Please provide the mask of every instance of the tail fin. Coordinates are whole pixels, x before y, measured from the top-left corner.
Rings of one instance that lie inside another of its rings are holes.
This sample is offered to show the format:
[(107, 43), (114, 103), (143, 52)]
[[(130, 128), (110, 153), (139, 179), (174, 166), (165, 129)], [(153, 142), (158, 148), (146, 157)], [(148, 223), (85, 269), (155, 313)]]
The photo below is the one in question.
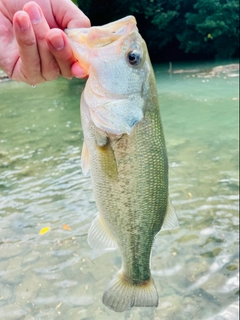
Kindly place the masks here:
[(150, 280), (144, 282), (143, 284), (135, 285), (127, 281), (120, 272), (119, 272), (112, 281), (107, 287), (103, 295), (103, 303), (108, 307), (113, 310), (117, 312), (122, 312), (134, 306), (141, 307), (158, 307), (158, 295), (153, 279), (148, 279)]

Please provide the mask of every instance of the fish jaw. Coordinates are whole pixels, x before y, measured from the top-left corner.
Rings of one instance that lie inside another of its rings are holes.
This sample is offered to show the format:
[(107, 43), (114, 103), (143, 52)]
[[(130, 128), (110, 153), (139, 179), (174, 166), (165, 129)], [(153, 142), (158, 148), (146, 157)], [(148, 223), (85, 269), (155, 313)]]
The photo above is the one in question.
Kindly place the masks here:
[(94, 57), (99, 59), (103, 56), (105, 56), (104, 51), (108, 51), (112, 53), (108, 55), (108, 60), (115, 57), (119, 55), (123, 41), (132, 33), (137, 30), (136, 23), (136, 19), (132, 16), (128, 16), (112, 23), (107, 24), (103, 26), (87, 28), (82, 28), (66, 29), (64, 30), (67, 35), (72, 47), (74, 56), (81, 65), (88, 73), (90, 65), (93, 61)]
[(86, 35), (88, 31), (88, 28), (75, 28), (73, 29), (66, 29), (64, 30), (67, 35), (71, 45), (73, 52), (74, 56), (79, 63), (85, 70), (88, 75), (89, 64), (88, 59), (89, 51), (87, 46), (85, 42)]

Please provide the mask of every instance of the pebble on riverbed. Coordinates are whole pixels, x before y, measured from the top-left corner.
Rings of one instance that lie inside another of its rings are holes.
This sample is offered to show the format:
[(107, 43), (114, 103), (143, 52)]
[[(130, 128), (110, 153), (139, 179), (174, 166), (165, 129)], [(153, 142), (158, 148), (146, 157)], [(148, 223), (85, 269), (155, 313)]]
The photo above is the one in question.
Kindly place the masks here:
[(34, 302), (35, 299), (39, 290), (39, 286), (40, 278), (33, 274), (27, 274), (22, 280), (20, 284), (17, 286), (15, 290), (16, 302), (24, 307), (27, 303), (32, 302)]
[(216, 273), (216, 274), (211, 275), (211, 277), (209, 277), (209, 279), (200, 286), (204, 291), (213, 295), (221, 289), (227, 281), (227, 277), (224, 275), (220, 273)]
[(209, 265), (204, 261), (200, 262), (202, 263), (198, 262), (189, 262), (187, 266), (187, 278), (190, 283), (195, 283), (203, 274), (209, 270)]
[(2, 275), (1, 280), (2, 281), (6, 283), (14, 285), (20, 282), (22, 278), (22, 274), (18, 271), (21, 269), (22, 259), (22, 257), (17, 256), (19, 257), (10, 258), (9, 263), (7, 269)]
[(158, 307), (155, 311), (155, 315), (160, 317), (161, 320), (167, 319), (165, 320), (172, 319), (177, 319), (178, 315), (183, 311), (184, 307), (183, 303), (182, 302), (182, 297), (177, 295), (170, 295), (172, 296), (160, 297), (159, 301), (159, 305)]

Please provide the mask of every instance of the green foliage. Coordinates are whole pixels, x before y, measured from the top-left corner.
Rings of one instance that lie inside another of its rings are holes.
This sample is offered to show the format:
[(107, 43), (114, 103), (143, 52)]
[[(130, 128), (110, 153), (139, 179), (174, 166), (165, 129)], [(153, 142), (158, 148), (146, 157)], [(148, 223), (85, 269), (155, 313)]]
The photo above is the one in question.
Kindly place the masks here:
[(185, 27), (183, 33), (177, 35), (178, 38), (181, 44), (180, 48), (184, 49), (187, 52), (197, 53), (202, 52), (210, 54), (214, 54), (217, 58), (230, 58), (239, 46), (239, 3), (235, 0), (198, 0), (194, 7), (194, 12), (186, 13), (186, 18)]
[(138, 22), (138, 27), (141, 33), (147, 42), (150, 53), (158, 54), (164, 50), (171, 52), (179, 48), (187, 53), (220, 58), (229, 58), (239, 49), (239, 4), (238, 0), (140, 0), (131, 2), (127, 0), (73, 0), (78, 6), (90, 19), (93, 25), (100, 25), (120, 18), (130, 14), (135, 15)]
[(175, 33), (176, 28), (177, 20), (179, 16), (180, 6), (180, 0), (172, 0), (166, 1), (158, 0), (154, 0), (146, 1), (148, 0), (143, 0), (136, 3), (134, 8), (136, 13), (143, 15), (149, 24), (149, 30), (146, 31), (146, 35), (148, 40), (148, 44), (150, 48), (155, 48), (155, 50), (160, 50), (173, 40)]
[(89, 13), (89, 12), (92, 2), (91, 0), (72, 0), (88, 17)]

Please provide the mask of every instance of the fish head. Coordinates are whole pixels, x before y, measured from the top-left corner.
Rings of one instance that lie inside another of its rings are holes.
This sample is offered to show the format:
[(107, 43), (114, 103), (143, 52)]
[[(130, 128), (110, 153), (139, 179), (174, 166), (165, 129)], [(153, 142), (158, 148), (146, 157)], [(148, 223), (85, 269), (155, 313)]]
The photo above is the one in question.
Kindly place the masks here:
[[(102, 26), (97, 27), (74, 29), (66, 29), (65, 31), (71, 43), (74, 54), (79, 63), (86, 69), (89, 75), (84, 94), (85, 100), (92, 113), (92, 121), (101, 129), (117, 134), (126, 133), (130, 134), (135, 124), (143, 119), (144, 97), (148, 91), (148, 79), (152, 69), (146, 45), (138, 31), (135, 18), (132, 15), (116, 21)], [(111, 122), (111, 127), (108, 123)]]

